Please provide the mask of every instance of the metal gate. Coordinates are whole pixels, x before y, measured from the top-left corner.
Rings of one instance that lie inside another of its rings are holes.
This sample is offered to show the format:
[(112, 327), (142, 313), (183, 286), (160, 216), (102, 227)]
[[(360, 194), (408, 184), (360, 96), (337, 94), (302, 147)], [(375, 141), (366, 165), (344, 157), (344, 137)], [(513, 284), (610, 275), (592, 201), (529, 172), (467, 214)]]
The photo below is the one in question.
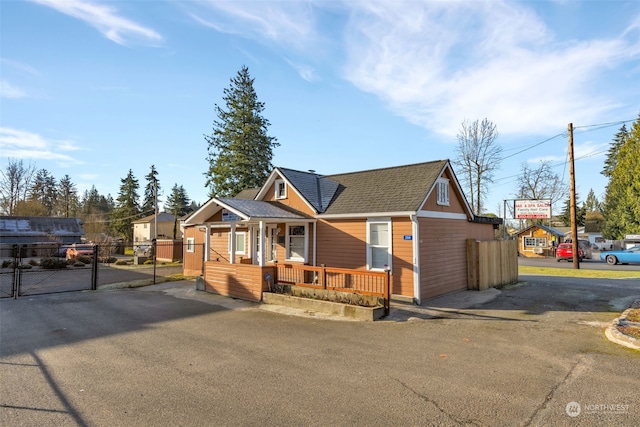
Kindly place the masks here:
[(3, 259), (0, 274), (0, 298), (16, 298), (22, 296), (86, 290), (95, 290), (97, 282), (97, 247), (92, 245), (84, 249), (85, 252), (75, 253), (71, 256), (67, 256), (67, 252), (70, 248), (77, 249), (72, 245), (31, 244), (27, 245), (14, 245), (11, 259)]

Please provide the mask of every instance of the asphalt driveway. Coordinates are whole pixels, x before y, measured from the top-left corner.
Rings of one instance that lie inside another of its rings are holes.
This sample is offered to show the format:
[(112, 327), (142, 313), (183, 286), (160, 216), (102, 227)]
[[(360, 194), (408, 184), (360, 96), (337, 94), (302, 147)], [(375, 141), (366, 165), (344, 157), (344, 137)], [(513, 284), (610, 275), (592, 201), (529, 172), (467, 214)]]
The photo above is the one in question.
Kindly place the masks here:
[(603, 335), (604, 328), (633, 298), (640, 297), (640, 280), (590, 280), (526, 276), (526, 282), (505, 290), (476, 306), (461, 308), (442, 299), (428, 302), (425, 307), (394, 306), (390, 319), (371, 323), (339, 321), (269, 312), (254, 305), (194, 291), (192, 282), (135, 289), (47, 295), (0, 302), (0, 425), (25, 426), (58, 425), (104, 426), (213, 425), (561, 425), (640, 425), (640, 399), (636, 388), (640, 377), (640, 353), (612, 344)]

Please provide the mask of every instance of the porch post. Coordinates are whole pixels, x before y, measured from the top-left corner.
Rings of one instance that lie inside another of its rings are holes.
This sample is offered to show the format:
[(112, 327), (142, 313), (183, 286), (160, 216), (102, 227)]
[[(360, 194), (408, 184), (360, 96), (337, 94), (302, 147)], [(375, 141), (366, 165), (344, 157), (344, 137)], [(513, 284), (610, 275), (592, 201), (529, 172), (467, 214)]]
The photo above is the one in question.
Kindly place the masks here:
[(265, 225), (264, 221), (259, 221), (259, 253), (258, 266), (265, 266), (265, 262), (266, 256), (265, 252), (266, 248), (265, 241), (266, 240)]
[(412, 243), (413, 255), (413, 271), (414, 293), (414, 303), (420, 306), (421, 302), (421, 286), (420, 263), (420, 253), (421, 249), (419, 230), (419, 223), (417, 218), (415, 215), (411, 215), (410, 217), (412, 224), (412, 231), (413, 239)]
[(229, 260), (230, 264), (235, 264), (236, 243), (236, 239), (235, 235), (236, 225), (234, 221), (233, 221), (231, 222), (230, 223), (230, 249)]
[(204, 261), (209, 261), (210, 259), (210, 245), (211, 225), (209, 224), (205, 224), (205, 236), (204, 243), (205, 241), (204, 248)]
[(313, 221), (313, 243), (312, 241), (313, 250), (312, 265), (315, 266), (317, 265), (316, 251), (317, 247), (317, 222)]

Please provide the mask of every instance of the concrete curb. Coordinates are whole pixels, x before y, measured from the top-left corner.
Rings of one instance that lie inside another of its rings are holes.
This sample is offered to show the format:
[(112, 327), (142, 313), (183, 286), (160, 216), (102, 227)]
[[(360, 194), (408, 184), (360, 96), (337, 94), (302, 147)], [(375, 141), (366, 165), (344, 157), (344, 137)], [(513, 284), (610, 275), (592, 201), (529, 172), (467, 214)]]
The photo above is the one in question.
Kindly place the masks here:
[(631, 306), (623, 312), (621, 316), (613, 320), (605, 331), (605, 336), (612, 342), (622, 346), (640, 351), (640, 340), (624, 334), (618, 330), (618, 326), (627, 324), (636, 325), (637, 323), (627, 321), (627, 316), (632, 309), (640, 307), (640, 300), (636, 300)]

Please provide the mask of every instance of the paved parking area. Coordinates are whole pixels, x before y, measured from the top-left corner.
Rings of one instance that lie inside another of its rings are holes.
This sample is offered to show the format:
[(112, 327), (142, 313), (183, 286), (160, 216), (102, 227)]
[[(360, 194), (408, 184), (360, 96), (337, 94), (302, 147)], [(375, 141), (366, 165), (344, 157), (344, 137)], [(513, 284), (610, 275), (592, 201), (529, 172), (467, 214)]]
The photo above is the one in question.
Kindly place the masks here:
[(603, 336), (604, 327), (631, 298), (640, 296), (639, 280), (578, 280), (528, 276), (526, 282), (472, 307), (456, 307), (442, 299), (421, 309), (397, 305), (390, 319), (371, 323), (339, 321), (264, 311), (259, 306), (182, 288), (193, 284), (37, 296), (0, 302), (0, 425), (23, 426), (60, 425), (98, 426), (219, 425), (560, 425), (640, 425), (640, 399), (636, 390), (640, 373), (640, 353), (614, 345)]

